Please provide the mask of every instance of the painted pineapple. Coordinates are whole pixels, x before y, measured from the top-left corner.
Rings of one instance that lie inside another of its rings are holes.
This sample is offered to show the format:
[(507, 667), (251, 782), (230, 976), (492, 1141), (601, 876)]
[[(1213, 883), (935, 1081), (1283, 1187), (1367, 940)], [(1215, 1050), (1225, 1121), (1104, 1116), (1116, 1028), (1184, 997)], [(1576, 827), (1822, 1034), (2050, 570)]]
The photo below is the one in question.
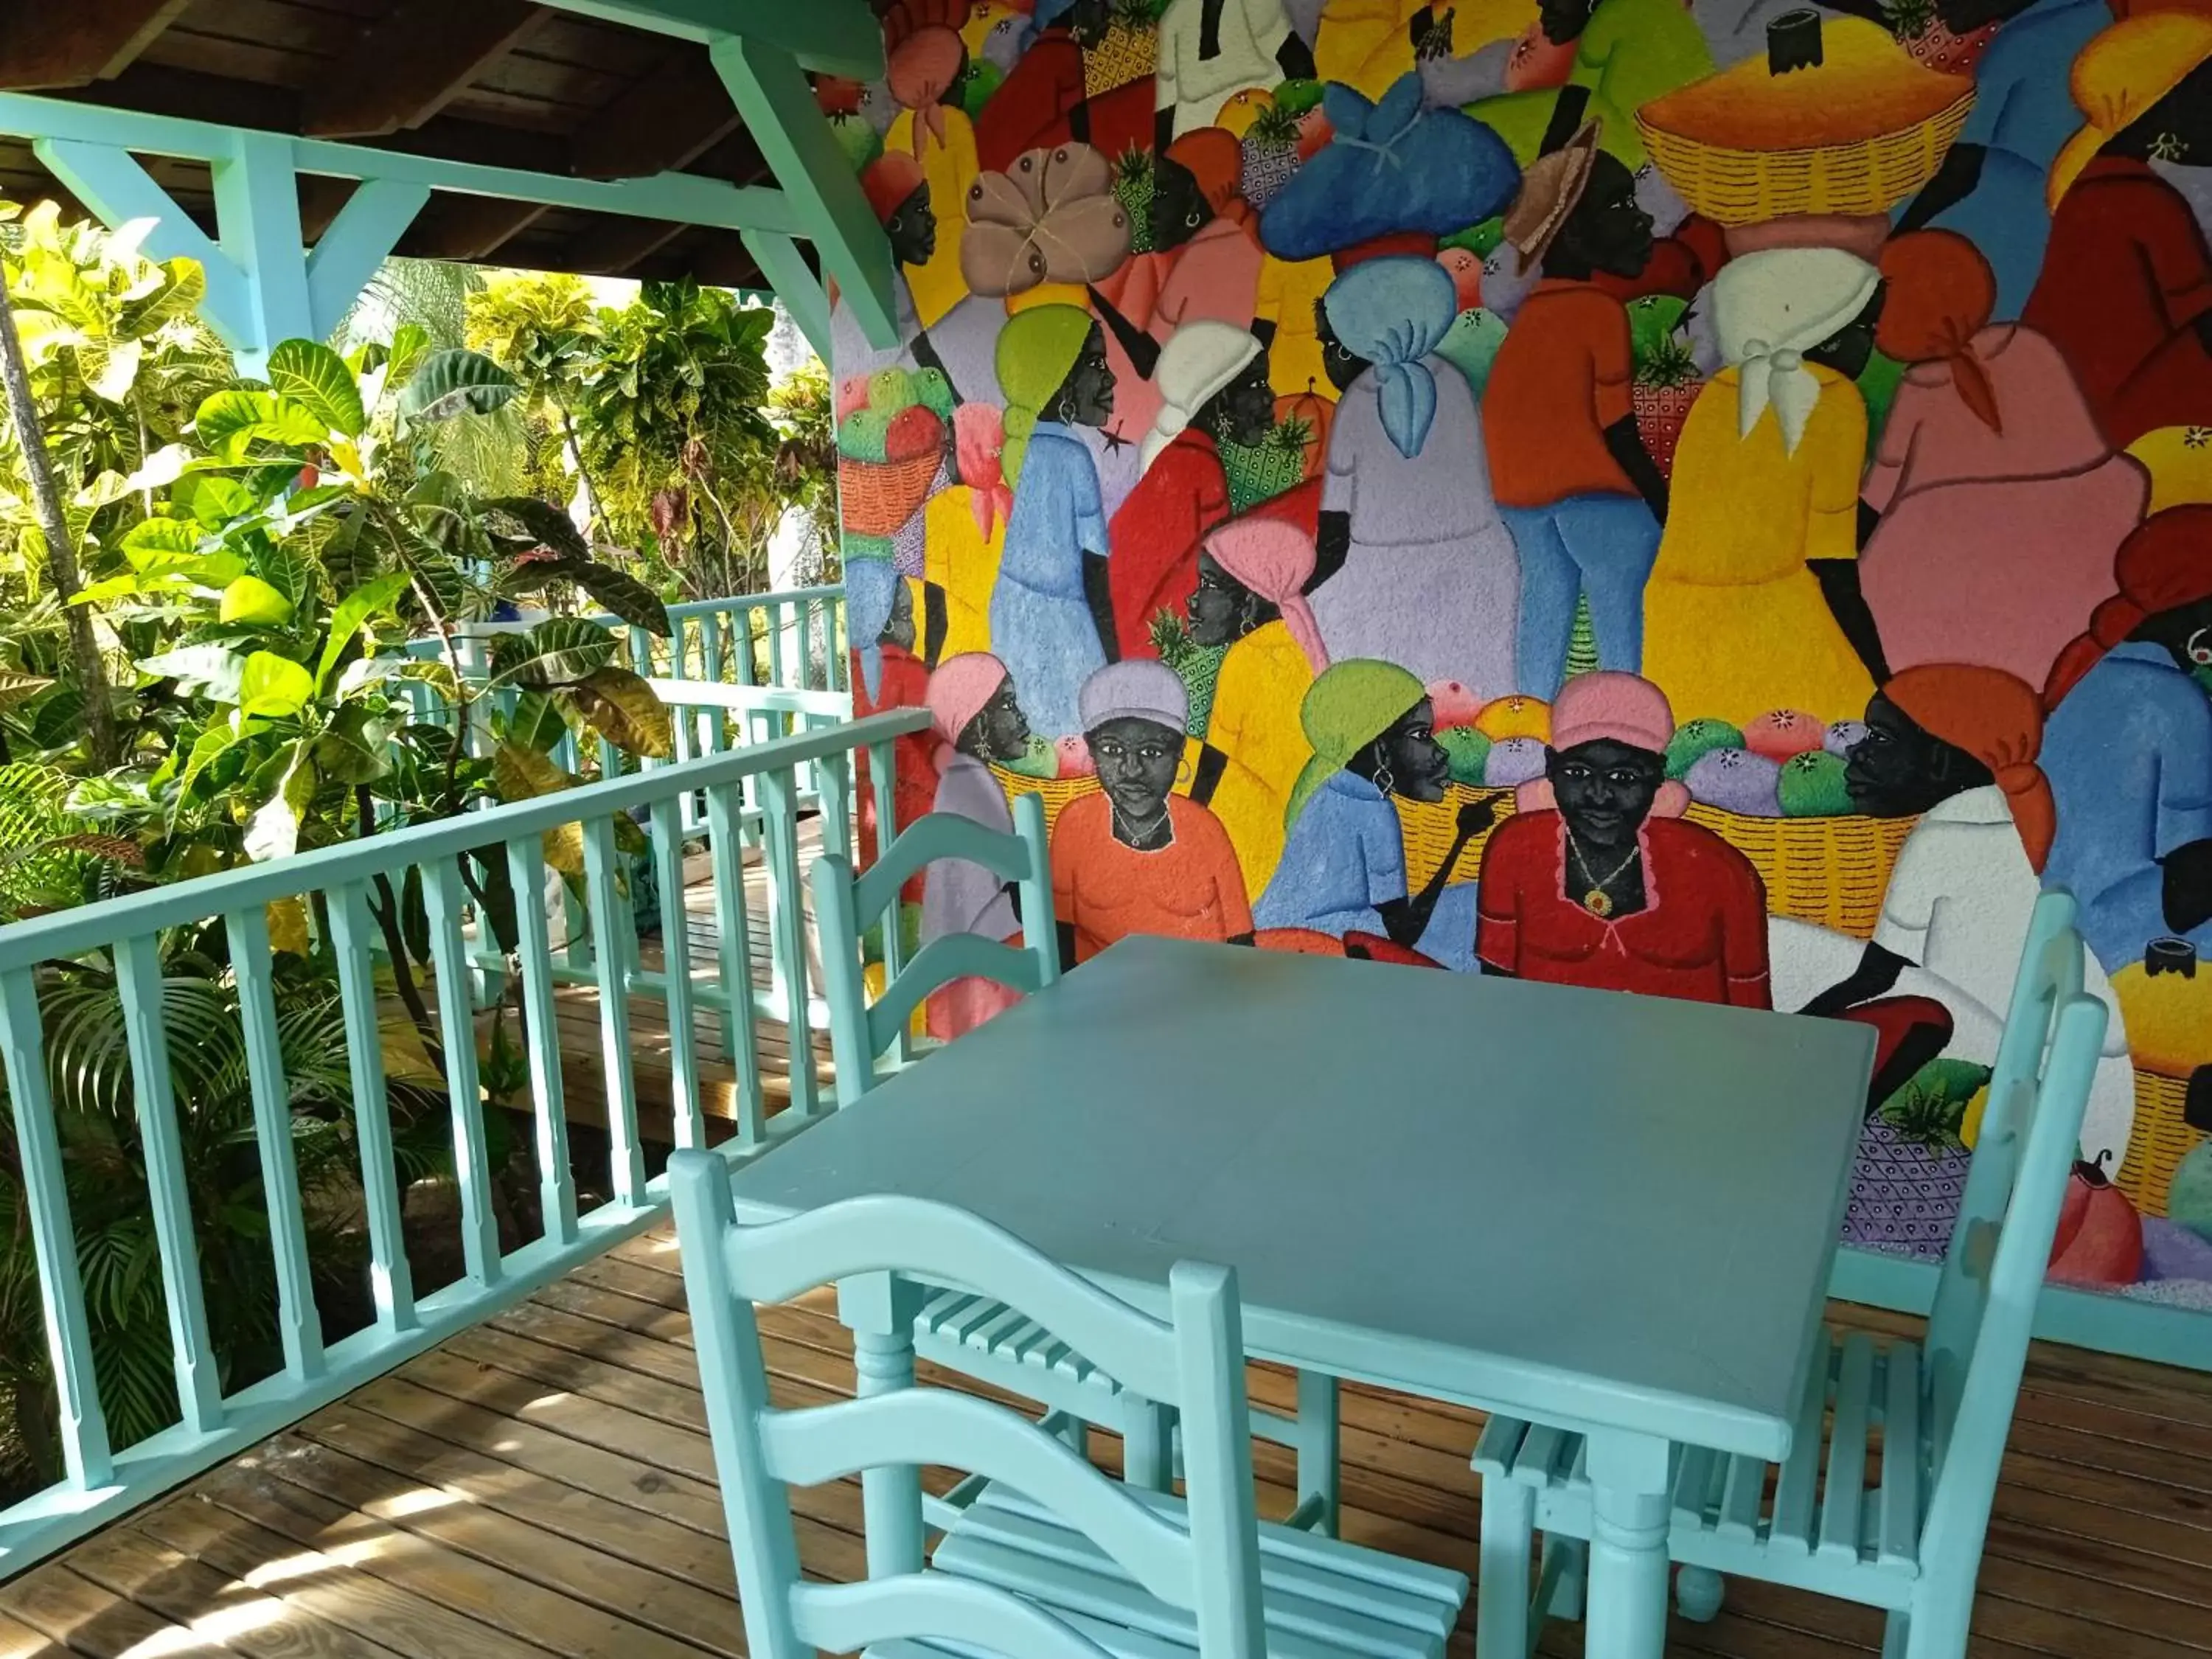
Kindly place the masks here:
[(1632, 391), (1632, 403), (1640, 435), (1662, 477), (1670, 478), (1675, 453), (1682, 431), (1701, 386), (1690, 349), (1677, 335), (1668, 334), (1637, 362)]
[(1202, 647), (1192, 640), (1184, 617), (1164, 607), (1154, 614), (1149, 627), (1150, 641), (1159, 659), (1182, 679), (1188, 697), (1187, 734), (1202, 741), (1207, 730), (1220, 668), (1227, 647)]
[(1263, 210), (1295, 173), (1298, 166), (1298, 117), (1278, 105), (1270, 105), (1255, 118), (1243, 137), (1240, 192), (1255, 212)]
[(1988, 1074), (1987, 1068), (1957, 1060), (1936, 1060), (1925, 1066), (1865, 1122), (1851, 1178), (1844, 1232), (1845, 1243), (1940, 1261), (1958, 1218), (1971, 1157), (1960, 1136), (1966, 1103)]
[(1130, 252), (1143, 253), (1152, 252), (1152, 210), (1156, 179), (1153, 154), (1150, 149), (1131, 145), (1115, 161), (1113, 190), (1131, 228)]
[(1963, 76), (1970, 74), (1999, 26), (1992, 21), (1961, 35), (1954, 33), (1942, 20), (1933, 0), (1887, 0), (1887, 26), (1915, 60), (1934, 70)]
[(1108, 27), (1099, 45), (1084, 52), (1085, 95), (1093, 99), (1154, 73), (1157, 61), (1157, 23), (1161, 7), (1146, 0), (1117, 0)]
[(1309, 447), (1314, 435), (1310, 423), (1293, 416), (1278, 422), (1256, 446), (1224, 442), (1219, 447), (1234, 513), (1240, 513), (1293, 489), (1305, 480)]

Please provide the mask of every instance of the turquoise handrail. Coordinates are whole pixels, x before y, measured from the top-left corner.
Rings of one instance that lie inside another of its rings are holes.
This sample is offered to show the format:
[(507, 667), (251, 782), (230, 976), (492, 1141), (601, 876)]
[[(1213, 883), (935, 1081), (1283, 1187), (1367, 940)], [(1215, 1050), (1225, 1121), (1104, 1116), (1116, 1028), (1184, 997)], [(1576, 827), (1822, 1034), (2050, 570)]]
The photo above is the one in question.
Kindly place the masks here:
[[(850, 851), (850, 755), (866, 748), (884, 826), (895, 740), (927, 726), (925, 712), (908, 709), (842, 723), (310, 852), (0, 927), (0, 1038), (46, 1317), (64, 1477), (0, 1514), (0, 1579), (311, 1412), (647, 1226), (665, 1209), (665, 1177), (647, 1177), (629, 1007), (640, 994), (664, 1001), (671, 1033), (691, 1033), (699, 1006), (733, 1010), (736, 1133), (720, 1150), (741, 1160), (818, 1121), (823, 1106), (806, 1030), (806, 945), (796, 864), (800, 767), (821, 777), (824, 847)], [(173, 1343), (179, 1422), (129, 1447), (114, 1446), (102, 1405), (47, 1066), (40, 988), (47, 964), (104, 954), (116, 969)], [(162, 1015), (161, 934), (219, 917), (227, 925), (273, 1253), (281, 1365), (275, 1374), (224, 1393), (216, 1374), (178, 1125), (181, 1110)], [(374, 1321), (361, 1331), (325, 1341), (295, 1152), (267, 907), (308, 896), (335, 963), (349, 1053)], [(465, 1266), (455, 1284), (418, 1296), (405, 1249), (385, 1066), (371, 894), (380, 878), (397, 886), (420, 872), (434, 972), (426, 994), (443, 1063)], [(570, 1154), (555, 998), (562, 976), (544, 905), (549, 833), (562, 849), (580, 844), (609, 1129), (607, 1200), (581, 1213)], [(544, 1217), (541, 1236), (503, 1250), (496, 1223), (477, 1054), (477, 1021), (511, 969), (526, 1029), (526, 1059)], [(792, 994), (792, 1108), (769, 1120), (762, 1098), (747, 933), (741, 791), (760, 782), (772, 951)], [(650, 822), (662, 936), (678, 953), (662, 972), (641, 971), (633, 906), (621, 896), (615, 823), (637, 812)], [(704, 799), (720, 958), (703, 974), (689, 969), (679, 801)], [(516, 902), (516, 952), (497, 953), (462, 875), (461, 857), (503, 852)], [(665, 1103), (678, 1146), (707, 1144), (697, 1054), (677, 1042)]]

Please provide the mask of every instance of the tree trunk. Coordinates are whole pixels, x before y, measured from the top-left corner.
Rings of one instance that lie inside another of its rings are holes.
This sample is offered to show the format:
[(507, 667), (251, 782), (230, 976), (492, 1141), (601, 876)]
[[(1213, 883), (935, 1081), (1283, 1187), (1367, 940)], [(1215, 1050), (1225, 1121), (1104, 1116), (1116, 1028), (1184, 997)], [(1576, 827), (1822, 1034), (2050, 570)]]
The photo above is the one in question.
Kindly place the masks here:
[(63, 599), (74, 668), (83, 699), (88, 746), (94, 765), (105, 769), (118, 760), (110, 694), (89, 609), (67, 602), (83, 588), (63, 504), (52, 474), (11, 304), (3, 282), (0, 282), (0, 374), (46, 545), (49, 578)]

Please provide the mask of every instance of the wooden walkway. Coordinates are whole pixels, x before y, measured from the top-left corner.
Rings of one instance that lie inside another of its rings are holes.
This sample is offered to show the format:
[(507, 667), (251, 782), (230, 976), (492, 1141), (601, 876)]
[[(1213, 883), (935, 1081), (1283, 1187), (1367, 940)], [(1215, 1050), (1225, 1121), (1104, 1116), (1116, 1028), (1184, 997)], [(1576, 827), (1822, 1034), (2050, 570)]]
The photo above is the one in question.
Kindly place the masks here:
[[(228, 1652), (268, 1659), (686, 1659), (745, 1651), (672, 1243), (665, 1231), (640, 1239), (0, 1589), (0, 1659), (150, 1659)], [(2212, 1377), (2057, 1349), (2034, 1354), (1989, 1540), (1972, 1650), (1976, 1659), (2180, 1659), (2212, 1651)], [(1344, 1394), (1345, 1534), (1435, 1561), (1471, 1568), (1477, 1534), (1474, 1414), (1357, 1388)], [(1879, 1647), (1878, 1618), (1838, 1603), (1737, 1582), (1723, 1617), (1705, 1627), (1677, 1623), (1669, 1655), (1711, 1659), (1840, 1659)], [(823, 1297), (768, 1313), (769, 1360), (784, 1405), (824, 1401), (850, 1390), (848, 1346)], [(858, 1486), (848, 1483), (802, 1493), (801, 1547), (810, 1572), (836, 1580), (864, 1571)], [(1288, 1508), (1288, 1454), (1260, 1449), (1262, 1511)], [(1581, 1653), (1580, 1628), (1551, 1626), (1542, 1651), (1562, 1659)], [(1255, 1367), (1255, 1395), (1288, 1406), (1288, 1378)], [(1888, 1329), (1910, 1322), (1841, 1308), (1838, 1316)], [(1119, 1446), (1099, 1434), (1093, 1451), (1112, 1468)]]

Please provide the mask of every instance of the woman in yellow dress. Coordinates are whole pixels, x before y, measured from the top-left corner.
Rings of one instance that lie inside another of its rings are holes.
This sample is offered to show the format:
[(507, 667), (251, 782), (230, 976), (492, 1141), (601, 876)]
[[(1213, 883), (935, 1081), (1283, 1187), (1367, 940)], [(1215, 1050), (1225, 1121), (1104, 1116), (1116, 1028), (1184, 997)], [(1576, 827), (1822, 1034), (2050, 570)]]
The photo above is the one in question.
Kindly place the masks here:
[(1728, 366), (1698, 396), (1678, 446), (1664, 533), (1645, 594), (1643, 673), (1662, 686), (1683, 718), (1712, 718), (1741, 725), (1774, 709), (1796, 709), (1831, 720), (1854, 715), (1887, 673), (1856, 577), (1857, 513), (1868, 427), (1865, 406), (1853, 380), (1869, 357), (1882, 290), (1876, 268), (1837, 248), (1788, 248), (1747, 255), (1725, 265), (1714, 284), (1715, 325)]
[(1304, 696), (1329, 660), (1303, 590), (1316, 566), (1313, 538), (1295, 526), (1275, 519), (1249, 518), (1225, 524), (1204, 538), (1199, 582), (1187, 606), (1192, 639), (1201, 647), (1225, 646), (1193, 787), (1226, 830), (1250, 896), (1264, 891), (1280, 860), (1285, 837), (1285, 810), (1292, 790), (1313, 752), (1299, 716)]
[(962, 654), (986, 653), (992, 647), (988, 607), (999, 572), (1012, 496), (1002, 471), (1003, 429), (1001, 410), (988, 403), (964, 403), (954, 410), (955, 454), (959, 482), (936, 492), (924, 507), (924, 616), (919, 630), (925, 660), (933, 663)]

